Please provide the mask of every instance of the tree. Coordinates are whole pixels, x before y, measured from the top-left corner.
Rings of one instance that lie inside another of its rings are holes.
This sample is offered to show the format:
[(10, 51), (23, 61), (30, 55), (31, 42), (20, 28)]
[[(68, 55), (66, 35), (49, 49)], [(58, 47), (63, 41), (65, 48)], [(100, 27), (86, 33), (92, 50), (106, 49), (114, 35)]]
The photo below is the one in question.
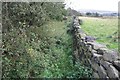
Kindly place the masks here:
[[(13, 77), (11, 78), (20, 77), (27, 77), (28, 75), (29, 72), (30, 74), (33, 70), (30, 68), (37, 65), (37, 63), (33, 65), (32, 63), (33, 63), (30, 55), (28, 51), (34, 51), (31, 48), (33, 42), (38, 41), (38, 39), (36, 38), (42, 39), (36, 35), (40, 35), (35, 33), (37, 28), (40, 27), (45, 24), (50, 20), (54, 19), (55, 20), (61, 20), (63, 16), (61, 15), (65, 14), (63, 15), (67, 14), (65, 12), (64, 5), (61, 3), (55, 3), (35, 2), (27, 3), (9, 2), (6, 2), (2, 3), (2, 24), (3, 28), (2, 33), (2, 41), (3, 43), (2, 48), (5, 49), (2, 54), (3, 54), (3, 62), (2, 66), (5, 68), (2, 68), (3, 73), (2, 77), (6, 78), (7, 77)], [(40, 66), (39, 68), (44, 66), (38, 65)], [(27, 50), (28, 49), (30, 50)]]
[(99, 17), (99, 13), (96, 12), (95, 15), (95, 17)]
[(91, 16), (92, 14), (89, 12), (86, 13), (87, 16)]

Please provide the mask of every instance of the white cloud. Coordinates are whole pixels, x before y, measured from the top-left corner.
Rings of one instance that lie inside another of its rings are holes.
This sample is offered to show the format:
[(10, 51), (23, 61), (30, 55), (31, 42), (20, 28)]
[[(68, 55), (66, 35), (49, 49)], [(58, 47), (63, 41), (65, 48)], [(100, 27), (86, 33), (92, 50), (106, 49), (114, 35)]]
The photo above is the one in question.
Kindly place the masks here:
[(87, 9), (100, 10), (114, 11), (118, 11), (118, 4), (119, 0), (66, 0), (65, 2), (67, 5), (67, 7), (70, 7), (76, 10), (83, 9)]

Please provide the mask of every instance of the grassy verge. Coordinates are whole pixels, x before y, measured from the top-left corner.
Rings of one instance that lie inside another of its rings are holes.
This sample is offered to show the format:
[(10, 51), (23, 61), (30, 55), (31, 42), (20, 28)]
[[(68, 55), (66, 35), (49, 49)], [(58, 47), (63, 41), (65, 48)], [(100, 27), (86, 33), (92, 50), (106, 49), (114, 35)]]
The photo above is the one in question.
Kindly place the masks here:
[(108, 48), (113, 49), (119, 50), (118, 49), (118, 41), (117, 43), (118, 38), (117, 40), (118, 34), (118, 22), (117, 18), (104, 18), (106, 19), (101, 18), (87, 17), (80, 17), (80, 19), (82, 19), (84, 23), (83, 23), (82, 27), (86, 34), (90, 35), (98, 39), (97, 40), (97, 41), (103, 44), (106, 44)]
[[(90, 77), (92, 72), (90, 69), (84, 66), (79, 63), (77, 65), (73, 65), (72, 52), (72, 37), (68, 34), (66, 32), (68, 28), (67, 26), (71, 21), (71, 20), (66, 22), (51, 21), (47, 24), (43, 26), (42, 27), (35, 30), (33, 30), (37, 32), (37, 34), (40, 34), (44, 39), (42, 40), (43, 44), (41, 44), (45, 47), (39, 52), (41, 53), (36, 55), (36, 57), (40, 58), (38, 60), (41, 58), (41, 60), (40, 61), (44, 68), (42, 72), (41, 73), (41, 74), (35, 76), (40, 77), (46, 77), (51, 78), (55, 77), (59, 78), (64, 77), (72, 77), (70, 78), (75, 77), (73, 78), (80, 77)], [(38, 69), (37, 71), (36, 69), (37, 73), (39, 73)], [(42, 45), (39, 43), (37, 43), (38, 46), (38, 44)], [(42, 54), (41, 52), (42, 50), (43, 52)], [(35, 53), (32, 54), (35, 55)], [(42, 56), (40, 55), (43, 54)], [(33, 52), (35, 52), (34, 50)], [(36, 62), (35, 60), (34, 62)], [(45, 64), (42, 64), (43, 63)], [(77, 70), (79, 71), (76, 71)]]
[[(67, 34), (66, 32), (68, 28), (67, 25), (71, 22), (70, 18), (68, 21), (58, 22), (60, 21), (49, 21), (49, 23), (44, 25), (40, 27), (33, 27), (33, 26), (27, 29), (21, 34), (19, 35), (15, 34), (19, 32), (17, 30), (13, 30), (12, 32), (7, 33), (8, 35), (7, 39), (9, 40), (10, 36), (13, 36), (14, 38), (14, 42), (6, 42), (6, 49), (12, 54), (3, 55), (3, 77), (10, 77), (14, 78), (19, 77), (26, 77), (45, 78), (60, 78), (69, 77), (73, 78), (86, 77), (90, 77), (92, 73), (92, 70), (87, 67), (84, 66), (79, 63), (73, 65), (72, 52), (72, 39), (71, 35)], [(16, 54), (20, 54), (18, 56), (14, 55)]]

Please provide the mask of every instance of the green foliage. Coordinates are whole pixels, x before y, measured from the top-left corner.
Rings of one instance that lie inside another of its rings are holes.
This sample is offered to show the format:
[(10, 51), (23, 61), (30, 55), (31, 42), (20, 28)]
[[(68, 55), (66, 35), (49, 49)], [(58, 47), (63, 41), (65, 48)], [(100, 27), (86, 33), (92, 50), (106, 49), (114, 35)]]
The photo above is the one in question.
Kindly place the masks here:
[(92, 76), (92, 70), (89, 68), (85, 66), (82, 66), (79, 62), (75, 64), (76, 65), (72, 67), (74, 68), (69, 72), (67, 74), (67, 78), (92, 78), (91, 74)]
[(86, 14), (87, 16), (91, 16), (92, 13), (88, 12)]
[[(59, 78), (68, 77), (70, 76), (75, 77), (79, 76), (79, 77), (87, 76), (91, 75), (92, 72), (87, 68), (80, 65), (75, 66), (73, 65), (72, 56), (72, 39), (70, 35), (66, 34), (67, 29), (67, 23), (63, 22), (57, 20), (62, 20), (62, 15), (66, 15), (65, 14), (64, 8), (63, 10), (64, 5), (60, 3), (3, 3), (3, 43), (2, 48), (4, 49), (2, 53), (2, 59), (3, 57), (2, 64), (3, 65), (2, 72), (3, 72), (2, 77), (5, 78), (31, 78), (29, 77), (42, 78), (46, 77), (49, 78), (54, 78), (52, 77)], [(60, 41), (60, 44), (56, 44), (57, 41)], [(85, 74), (83, 70), (87, 70)], [(79, 75), (80, 72), (80, 76)]]
[(58, 3), (44, 3), (42, 6), (42, 7), (45, 11), (48, 16), (52, 19), (54, 19), (59, 20), (59, 21), (63, 19), (63, 17), (61, 16), (66, 15), (66, 10), (64, 10), (64, 4)]
[(50, 20), (50, 19), (61, 20), (62, 20), (63, 15), (67, 14), (64, 12), (66, 12), (64, 8), (64, 5), (61, 3), (46, 3), (42, 2), (36, 3), (20, 3), (16, 2), (12, 3), (14, 2), (5, 3), (5, 2), (1, 5), (3, 6), (2, 11), (3, 17), (3, 21), (4, 29), (11, 30), (9, 29), (14, 27), (19, 28), (27, 28), (33, 26), (35, 27), (36, 26), (38, 27), (44, 24)]

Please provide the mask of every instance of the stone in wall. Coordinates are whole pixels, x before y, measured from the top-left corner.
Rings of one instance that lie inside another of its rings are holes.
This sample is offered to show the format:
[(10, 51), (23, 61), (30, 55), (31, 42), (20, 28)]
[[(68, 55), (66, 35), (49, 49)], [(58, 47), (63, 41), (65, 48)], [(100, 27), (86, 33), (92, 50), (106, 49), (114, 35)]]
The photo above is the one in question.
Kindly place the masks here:
[(79, 60), (78, 51), (77, 49), (76, 52), (75, 50), (73, 55), (75, 56), (75, 57), (77, 61)]
[[(96, 77), (101, 78), (108, 78), (106, 71), (100, 64), (100, 66), (96, 63), (93, 61), (91, 64), (92, 69), (94, 70), (93, 77), (96, 78)], [(96, 72), (97, 72), (97, 73), (96, 74)]]
[(85, 41), (87, 42), (91, 42), (95, 41), (95, 38), (91, 36), (85, 36)]
[(79, 46), (85, 48), (86, 44), (83, 42), (79, 42)]
[(90, 61), (92, 69), (97, 72), (99, 68), (99, 64), (92, 58)]
[[(80, 29), (77, 29), (77, 33), (84, 33), (85, 34), (82, 29), (78, 28)], [(79, 25), (79, 27), (80, 27), (80, 26)]]
[(82, 38), (84, 42), (85, 40), (85, 38), (86, 34), (84, 33), (80, 33), (81, 35), (81, 40)]
[(92, 49), (91, 51), (92, 53), (96, 53), (97, 55), (97, 51)]
[(98, 71), (97, 71), (100, 78), (107, 78), (107, 74), (104, 68), (100, 65), (98, 68)]
[(78, 29), (82, 28), (78, 25), (74, 28)]
[(104, 60), (112, 62), (113, 61), (117, 60), (118, 58), (118, 53), (115, 52), (110, 50), (108, 50), (104, 52), (103, 57)]
[(110, 68), (109, 66), (106, 71), (109, 77), (112, 78), (119, 78), (119, 74), (117, 69), (111, 65), (110, 64)]
[(82, 25), (83, 24), (83, 20), (79, 19), (78, 20), (79, 24)]
[(115, 61), (114, 60), (113, 65), (120, 73), (120, 61)]
[(107, 75), (111, 78), (115, 78), (119, 77), (119, 74), (117, 69), (113, 66), (112, 67), (112, 63), (102, 60), (101, 59), (101, 64), (105, 69), (107, 73)]
[(93, 77), (96, 78), (100, 78), (98, 74), (99, 73), (93, 72)]
[(106, 48), (105, 48), (101, 48), (96, 50), (98, 55), (99, 54), (103, 55), (108, 49)]
[(103, 56), (99, 54), (93, 53), (93, 57), (96, 62), (100, 61), (103, 57)]
[(90, 52), (95, 53), (98, 51), (92, 50), (92, 46), (91, 45), (87, 45), (88, 48)]
[(92, 49), (97, 50), (101, 48), (107, 48), (106, 45), (100, 44), (96, 42), (87, 42), (87, 44), (92, 46)]

